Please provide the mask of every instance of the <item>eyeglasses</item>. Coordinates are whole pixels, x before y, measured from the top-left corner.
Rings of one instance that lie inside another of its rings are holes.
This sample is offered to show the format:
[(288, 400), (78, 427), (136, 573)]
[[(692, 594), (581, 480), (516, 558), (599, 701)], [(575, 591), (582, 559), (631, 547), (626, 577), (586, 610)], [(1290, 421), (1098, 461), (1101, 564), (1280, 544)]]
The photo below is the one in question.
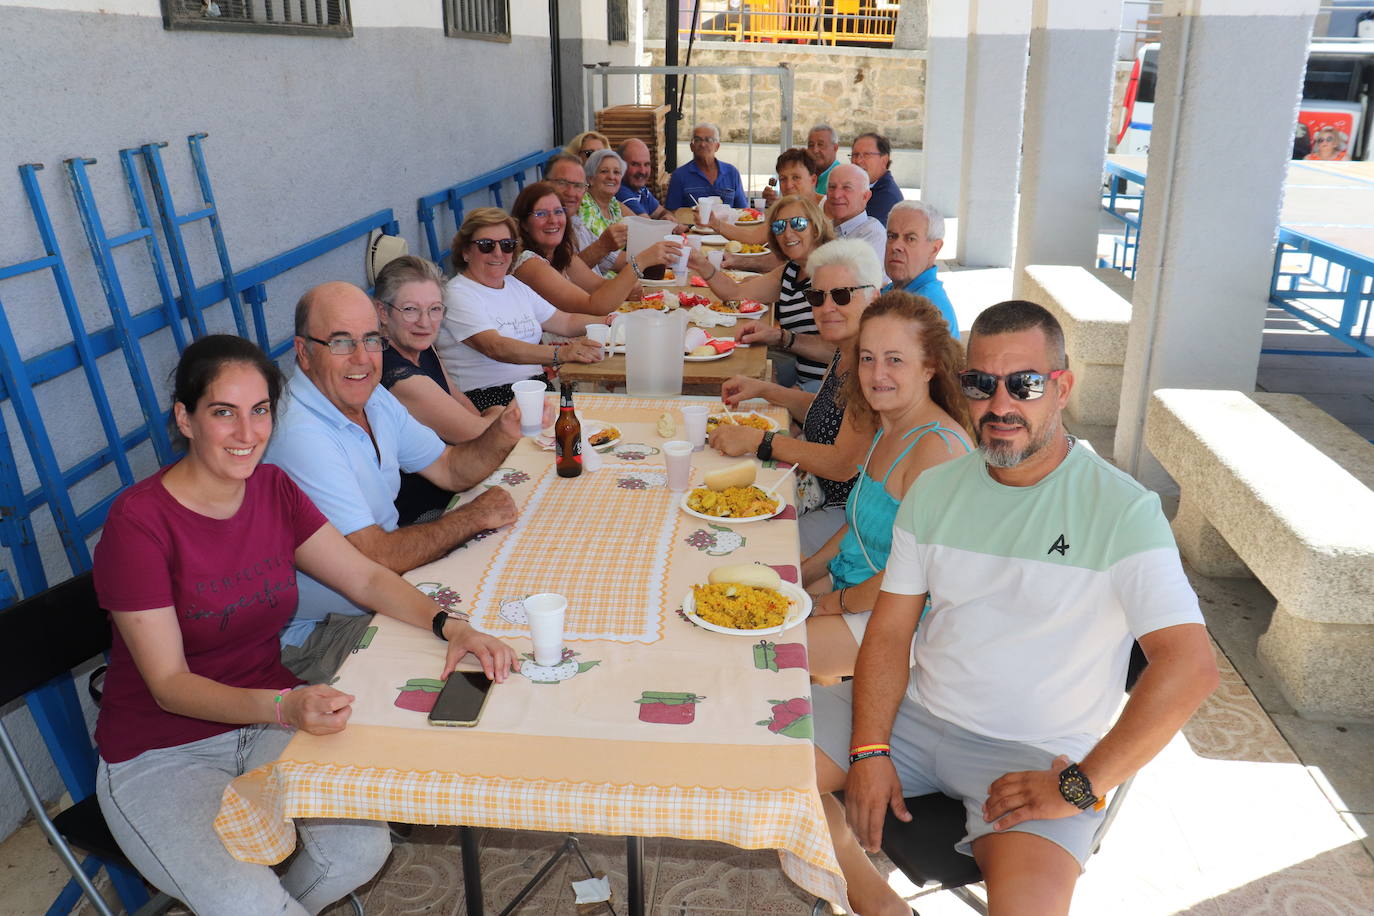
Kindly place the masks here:
[(549, 179), (550, 183), (561, 189), (565, 190), (570, 188), (585, 191), (590, 185), (585, 182), (576, 182), (563, 179)]
[(1031, 370), (1024, 370), (1000, 376), (976, 370), (963, 371), (958, 376), (964, 395), (973, 400), (986, 400), (994, 397), (999, 381), (1004, 380), (1009, 395), (1016, 399), (1025, 401), (1036, 400), (1044, 395), (1047, 380), (1055, 380), (1068, 370), (1060, 369), (1044, 374)]
[(546, 219), (553, 216), (566, 216), (566, 208), (560, 207), (553, 209), (547, 209), (533, 210), (530, 215), (537, 219)]
[(706, 144), (718, 142), (716, 137), (703, 137), (693, 136), (690, 141), (691, 144)]
[(850, 159), (853, 160), (864, 159), (877, 157), (883, 154), (875, 151), (861, 152), (852, 152), (850, 154)]
[(583, 158), (589, 158), (596, 150), (588, 149), (584, 149), (579, 152)]
[(798, 232), (802, 232), (808, 229), (810, 225), (810, 221), (808, 217), (802, 216), (795, 216), (788, 219), (778, 219), (771, 221), (770, 227), (773, 235), (779, 235), (790, 225), (792, 229)]
[(863, 289), (872, 288), (871, 284), (835, 288), (827, 290), (811, 288), (804, 291), (803, 296), (811, 307), (818, 308), (823, 304), (827, 294), (837, 306), (846, 306), (851, 302), (854, 292)]
[[(356, 339), (347, 337), (336, 337), (326, 340), (307, 335), (301, 335), (306, 339), (326, 347), (335, 355), (348, 355), (354, 353), (360, 341)], [(368, 334), (360, 340), (365, 352), (381, 352), (389, 347), (389, 341), (379, 334)]]
[(499, 244), (502, 254), (510, 254), (514, 252), (517, 244), (515, 238), (505, 238), (500, 240), (492, 239), (475, 239), (471, 241), (481, 254), (491, 254)]
[(427, 315), (431, 321), (441, 321), (446, 313), (446, 305), (434, 305), (424, 309), (414, 306), (396, 307), (388, 304), (388, 308), (399, 314), (405, 323), (414, 324), (418, 322), (421, 315)]

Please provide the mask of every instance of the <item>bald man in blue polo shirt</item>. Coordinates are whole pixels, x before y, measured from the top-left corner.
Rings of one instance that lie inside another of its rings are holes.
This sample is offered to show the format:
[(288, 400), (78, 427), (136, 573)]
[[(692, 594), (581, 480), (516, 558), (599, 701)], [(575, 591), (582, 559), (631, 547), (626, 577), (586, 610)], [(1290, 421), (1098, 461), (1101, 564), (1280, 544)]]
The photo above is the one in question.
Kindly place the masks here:
[(726, 205), (737, 208), (748, 207), (748, 202), (742, 178), (737, 168), (715, 158), (720, 145), (718, 127), (704, 121), (693, 128), (691, 142), (693, 160), (677, 168), (672, 174), (664, 204), (669, 210), (693, 206), (703, 197), (719, 197)]
[(959, 338), (958, 318), (937, 274), (936, 258), (943, 245), (944, 220), (938, 209), (922, 201), (905, 200), (893, 205), (887, 220), (884, 270), (892, 282), (882, 290), (900, 289), (925, 297), (938, 306), (948, 323), (952, 337)]

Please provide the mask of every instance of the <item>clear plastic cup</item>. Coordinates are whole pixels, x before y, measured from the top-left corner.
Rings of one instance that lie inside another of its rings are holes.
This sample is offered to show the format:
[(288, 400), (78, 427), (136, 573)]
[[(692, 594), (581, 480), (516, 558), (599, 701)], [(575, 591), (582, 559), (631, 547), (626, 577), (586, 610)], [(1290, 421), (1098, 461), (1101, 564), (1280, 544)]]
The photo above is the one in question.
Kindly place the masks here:
[(698, 404), (696, 405), (688, 405), (681, 408), (684, 421), (684, 439), (692, 444), (693, 451), (700, 451), (705, 447), (706, 431), (706, 422), (709, 411), (707, 405)]
[(719, 271), (722, 267), (723, 263), (724, 251), (719, 248), (713, 247), (707, 251), (707, 258), (712, 267)]
[(520, 411), (520, 427), (522, 435), (532, 437), (537, 436), (541, 433), (544, 401), (546, 390), (544, 383), (534, 380), (523, 380), (514, 383), (512, 387), (515, 399)]
[(691, 442), (683, 440), (666, 441), (662, 447), (667, 467), (667, 486), (669, 490), (676, 492), (686, 491), (690, 484), (693, 446)]
[(553, 593), (540, 593), (525, 598), (523, 602), (529, 625), (535, 663), (541, 666), (553, 666), (562, 662), (563, 638), (567, 600), (564, 596)]

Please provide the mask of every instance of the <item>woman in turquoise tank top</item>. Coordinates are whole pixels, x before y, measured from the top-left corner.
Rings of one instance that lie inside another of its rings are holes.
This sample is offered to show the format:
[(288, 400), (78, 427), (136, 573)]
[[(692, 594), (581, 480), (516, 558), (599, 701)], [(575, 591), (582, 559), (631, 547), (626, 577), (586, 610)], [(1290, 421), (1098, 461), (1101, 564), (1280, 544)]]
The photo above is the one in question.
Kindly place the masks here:
[(963, 355), (938, 307), (926, 299), (900, 290), (879, 295), (862, 315), (855, 372), (850, 375), (844, 393), (848, 408), (877, 429), (846, 502), (846, 525), (802, 564), (803, 583), (816, 600), (807, 631), (812, 677), (831, 678), (851, 674), (867, 620), (877, 596), (891, 543), (892, 527), (897, 508), (909, 487), (925, 469), (970, 452), (966, 408), (955, 376)]

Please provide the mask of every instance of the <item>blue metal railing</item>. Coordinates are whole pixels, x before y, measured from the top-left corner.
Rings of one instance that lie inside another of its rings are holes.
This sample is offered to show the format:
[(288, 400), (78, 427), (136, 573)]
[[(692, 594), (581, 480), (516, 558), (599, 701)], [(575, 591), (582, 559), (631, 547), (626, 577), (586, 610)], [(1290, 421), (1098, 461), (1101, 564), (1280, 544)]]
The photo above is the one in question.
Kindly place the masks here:
[(513, 181), (517, 194), (525, 187), (527, 171), (536, 168), (542, 177), (542, 165), (560, 149), (553, 149), (534, 152), (476, 177), (450, 186), (420, 197), (417, 202), (417, 215), (425, 237), (429, 258), (444, 268), (451, 250), (440, 242), (439, 228), (436, 224), (439, 213), (446, 207), (451, 217), (453, 228), (445, 234), (450, 241), (463, 219), (464, 206), (463, 198), (484, 191), (490, 192), (494, 207), (504, 207), (502, 191), (505, 182)]
[[(1108, 215), (1122, 224), (1124, 228), (1123, 236), (1113, 238), (1113, 251), (1110, 259), (1099, 257), (1098, 266), (1116, 269), (1135, 279), (1143, 203), (1145, 177), (1144, 173), (1108, 161), (1104, 168), (1104, 190), (1102, 208)], [(1130, 193), (1130, 184), (1139, 185), (1139, 193)], [(1135, 205), (1129, 208), (1123, 205), (1129, 203)]]
[[(1262, 353), (1314, 356), (1361, 356), (1374, 358), (1374, 348), (1368, 341), (1374, 319), (1374, 259), (1280, 225), (1270, 284), (1270, 303), (1331, 337), (1349, 349), (1263, 348)], [(1146, 174), (1110, 161), (1104, 167), (1103, 211), (1124, 225), (1124, 235), (1113, 239), (1112, 258), (1099, 257), (1098, 266), (1115, 268), (1135, 279)], [(1321, 309), (1322, 303), (1335, 303), (1335, 309)], [(1140, 193), (1131, 193), (1130, 185), (1137, 185)]]
[[(1374, 347), (1368, 343), (1374, 309), (1374, 259), (1281, 226), (1276, 249), (1270, 292), (1271, 303), (1322, 331), (1354, 351), (1267, 348), (1262, 352), (1303, 355), (1374, 357)], [(1338, 310), (1328, 311), (1317, 307), (1324, 302), (1338, 303)]]

